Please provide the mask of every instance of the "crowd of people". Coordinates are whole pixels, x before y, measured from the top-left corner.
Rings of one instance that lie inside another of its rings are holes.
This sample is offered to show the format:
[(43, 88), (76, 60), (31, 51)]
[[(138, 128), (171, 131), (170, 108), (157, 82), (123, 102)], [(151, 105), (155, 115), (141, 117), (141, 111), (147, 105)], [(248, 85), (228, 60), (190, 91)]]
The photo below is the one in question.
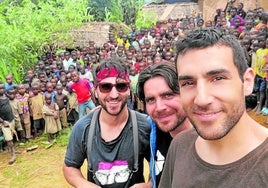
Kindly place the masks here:
[[(148, 28), (143, 27), (138, 30), (135, 25), (131, 25), (131, 31), (127, 33), (120, 29), (117, 33), (110, 33), (107, 42), (97, 47), (94, 41), (89, 41), (88, 46), (68, 51), (59, 52), (49, 51), (39, 59), (34, 70), (28, 70), (22, 83), (18, 84), (14, 82), (11, 74), (6, 75), (6, 80), (0, 84), (0, 125), (4, 136), (0, 143), (1, 152), (4, 140), (12, 155), (8, 164), (13, 164), (16, 160), (16, 153), (13, 141), (18, 142), (33, 141), (41, 134), (46, 133), (50, 144), (54, 143), (61, 130), (70, 126), (76, 125), (71, 136), (65, 160), (64, 173), (68, 182), (73, 185), (83, 182), (83, 178), (73, 179), (80, 173), (79, 169), (88, 153), (83, 144), (87, 142), (88, 137), (84, 135), (81, 141), (78, 137), (89, 132), (90, 121), (94, 118), (94, 113), (84, 116), (99, 104), (103, 110), (96, 110), (99, 114), (95, 138), (90, 151), (97, 151), (90, 157), (93, 162), (88, 171), (88, 180), (99, 185), (115, 184), (121, 181), (127, 182), (128, 186), (143, 182), (142, 172), (143, 168), (142, 160), (138, 161), (139, 168), (135, 172), (135, 160), (131, 160), (132, 169), (125, 169), (126, 162), (117, 159), (119, 151), (120, 158), (126, 155), (119, 150), (113, 155), (103, 156), (106, 150), (117, 144), (111, 141), (128, 143), (122, 147), (126, 150), (132, 146), (128, 138), (135, 140), (135, 136), (123, 129), (127, 121), (128, 128), (135, 120), (128, 121), (128, 109), (135, 110), (139, 125), (143, 125), (138, 131), (142, 133), (139, 156), (150, 161), (150, 174), (151, 180), (149, 186), (155, 187), (159, 184), (164, 162), (156, 165), (167, 156), (168, 147), (172, 140), (178, 133), (191, 128), (192, 126), (181, 106), (180, 89), (175, 84), (179, 78), (180, 85), (186, 92), (187, 85), (193, 84), (194, 74), (178, 78), (176, 71), (186, 74), (185, 69), (177, 70), (178, 51), (182, 60), (186, 57), (186, 51), (195, 50), (195, 47), (189, 47), (184, 50), (179, 51), (178, 42), (183, 46), (183, 40), (195, 29), (210, 29), (234, 36), (243, 48), (243, 54), (246, 58), (247, 66), (252, 67), (256, 75), (254, 82), (253, 92), (247, 92), (245, 103), (247, 109), (254, 109), (255, 113), (268, 115), (268, 52), (268, 12), (261, 7), (253, 10), (243, 11), (243, 3), (238, 3), (236, 7), (230, 3), (223, 9), (217, 9), (214, 20), (203, 20), (202, 14), (188, 16), (184, 18), (159, 21)], [(176, 155), (170, 154), (165, 173), (161, 186), (178, 187), (171, 179)], [(122, 176), (128, 174), (127, 180), (123, 177), (115, 177), (110, 181), (106, 166), (112, 166)], [(204, 140), (212, 139), (201, 124), (197, 129)], [(200, 48), (218, 44), (217, 34), (207, 40), (212, 44), (200, 44)], [(163, 117), (175, 110), (179, 114), (173, 117), (172, 123), (168, 124), (171, 120), (162, 121)], [(108, 126), (109, 123), (121, 124), (120, 129), (116, 130)], [(201, 151), (197, 153), (218, 165), (213, 157), (209, 158)], [(170, 112), (161, 112), (161, 104), (168, 106)], [(177, 143), (187, 144), (177, 139), (172, 146), (173, 154)], [(217, 79), (228, 77), (227, 73), (222, 73)], [(186, 114), (195, 122), (190, 110)], [(117, 103), (123, 103), (119, 111), (116, 107)], [(190, 99), (182, 93), (185, 103)], [(151, 131), (144, 125), (147, 121), (151, 127)], [(116, 95), (113, 88), (124, 95)], [(148, 114), (152, 120), (147, 120), (144, 114)], [(103, 142), (112, 144), (100, 147)], [(152, 131), (155, 127), (159, 128), (153, 135)], [(135, 157), (135, 150), (129, 155)], [(107, 163), (112, 158), (114, 159), (113, 163)], [(199, 145), (202, 149), (204, 146), (200, 141)], [(83, 127), (84, 122), (88, 122), (86, 127)], [(237, 158), (224, 161), (231, 162)], [(215, 70), (218, 75), (220, 70)], [(109, 94), (114, 96), (104, 97)], [(201, 106), (198, 111), (202, 112)], [(102, 176), (107, 176), (105, 180)]]

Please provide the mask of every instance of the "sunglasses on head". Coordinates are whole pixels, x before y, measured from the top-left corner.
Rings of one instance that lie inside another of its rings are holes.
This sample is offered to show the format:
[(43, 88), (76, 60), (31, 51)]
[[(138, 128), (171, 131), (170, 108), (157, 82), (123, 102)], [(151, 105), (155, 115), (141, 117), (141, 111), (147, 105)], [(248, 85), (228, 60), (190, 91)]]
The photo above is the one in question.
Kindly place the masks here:
[(127, 82), (121, 82), (123, 83), (118, 83), (114, 84), (110, 83), (99, 83), (98, 85), (100, 92), (104, 93), (108, 93), (111, 92), (111, 91), (114, 86), (118, 92), (125, 92), (127, 91), (129, 87), (129, 83)]

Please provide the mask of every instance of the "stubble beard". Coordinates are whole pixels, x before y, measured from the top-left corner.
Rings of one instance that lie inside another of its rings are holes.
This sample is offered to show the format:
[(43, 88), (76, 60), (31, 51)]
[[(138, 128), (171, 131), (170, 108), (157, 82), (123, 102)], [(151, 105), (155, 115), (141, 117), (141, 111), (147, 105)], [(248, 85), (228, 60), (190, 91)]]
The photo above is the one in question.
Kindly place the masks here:
[(112, 113), (107, 107), (104, 102), (100, 101), (100, 104), (102, 107), (109, 115), (114, 116), (118, 116), (122, 111), (127, 104), (127, 99), (124, 99), (120, 100), (121, 104), (119, 108), (119, 111), (115, 113)]
[(236, 106), (226, 117), (220, 124), (217, 130), (212, 133), (211, 132), (207, 133), (206, 130), (204, 131), (201, 130), (198, 125), (194, 120), (190, 119), (190, 121), (197, 132), (199, 136), (206, 140), (218, 140), (226, 136), (237, 124), (241, 118), (245, 110), (242, 105), (243, 105), (243, 103), (241, 104)]
[(169, 130), (169, 132), (171, 132), (175, 130), (182, 125), (183, 125), (183, 124), (185, 121), (187, 117), (185, 114), (183, 117), (179, 118), (179, 119), (176, 125)]

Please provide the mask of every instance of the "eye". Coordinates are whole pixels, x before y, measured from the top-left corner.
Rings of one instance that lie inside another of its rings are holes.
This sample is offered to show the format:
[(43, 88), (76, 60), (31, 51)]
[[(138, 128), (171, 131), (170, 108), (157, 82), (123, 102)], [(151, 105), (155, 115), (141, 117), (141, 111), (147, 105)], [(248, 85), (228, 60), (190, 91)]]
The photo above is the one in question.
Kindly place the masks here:
[(219, 81), (225, 79), (225, 77), (223, 76), (217, 76), (212, 80), (215, 81)]
[(145, 101), (147, 104), (151, 104), (155, 102), (155, 99), (153, 98), (146, 98)]
[(189, 80), (184, 81), (180, 82), (180, 87), (182, 87), (189, 86), (194, 84), (194, 82)]
[(163, 96), (168, 99), (169, 98), (171, 98), (175, 95), (172, 93), (167, 93)]

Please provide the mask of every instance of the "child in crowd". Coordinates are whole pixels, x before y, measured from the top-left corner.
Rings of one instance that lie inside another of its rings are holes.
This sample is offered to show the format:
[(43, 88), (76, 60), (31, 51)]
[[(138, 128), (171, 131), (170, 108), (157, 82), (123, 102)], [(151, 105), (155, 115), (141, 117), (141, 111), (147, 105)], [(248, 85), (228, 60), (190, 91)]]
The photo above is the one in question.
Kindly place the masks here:
[(17, 84), (13, 83), (13, 76), (10, 74), (9, 74), (5, 76), (6, 81), (5, 85), (5, 89), (6, 93), (8, 90), (13, 88), (14, 90), (17, 86)]
[[(7, 91), (7, 95), (9, 99), (9, 100), (12, 110), (14, 116), (15, 124), (13, 125), (16, 125), (12, 128), (17, 139), (18, 140), (22, 140), (20, 141), (25, 142), (25, 133), (23, 127), (22, 129), (22, 124), (24, 124), (23, 119), (23, 112), (21, 106), (20, 107), (19, 102), (16, 98), (16, 89), (10, 89)], [(19, 133), (17, 136), (17, 132)], [(19, 139), (18, 137), (19, 134)]]
[(60, 121), (62, 125), (63, 128), (66, 128), (68, 124), (67, 119), (67, 111), (69, 108), (68, 98), (67, 95), (63, 94), (63, 86), (61, 84), (57, 84), (56, 89), (55, 101), (59, 108), (59, 113)]
[(91, 109), (95, 108), (95, 105), (92, 99), (94, 96), (91, 94), (93, 89), (90, 84), (89, 80), (85, 79), (81, 79), (78, 71), (73, 71), (72, 73), (71, 71), (71, 76), (73, 83), (68, 86), (69, 90), (75, 90), (75, 91), (77, 95), (78, 107), (79, 115), (79, 119), (83, 116), (85, 115), (87, 107), (88, 108), (91, 110)]
[(58, 80), (57, 76), (53, 75), (56, 77), (50, 79), (50, 83), (52, 84), (52, 89), (55, 91)]
[[(265, 63), (266, 77), (265, 76), (266, 86), (266, 98), (265, 102), (264, 107), (262, 110), (262, 114), (264, 115), (268, 115), (268, 51), (267, 52), (265, 56), (264, 55)], [(266, 49), (268, 50), (268, 37), (266, 40)], [(267, 117), (266, 122), (268, 125), (268, 119)]]
[(66, 76), (62, 77), (61, 77), (59, 81), (60, 84), (62, 85), (63, 89), (62, 93), (66, 95), (67, 97), (69, 93), (69, 92), (67, 88), (67, 80)]
[(30, 119), (29, 104), (29, 95), (30, 94), (26, 93), (26, 88), (24, 84), (19, 84), (17, 88), (18, 92), (16, 96), (17, 99), (21, 108), (22, 108), (23, 113), (22, 117), (23, 121), (22, 120), (23, 124), (22, 124), (26, 134), (26, 138), (27, 140), (32, 138), (31, 131), (31, 123)]
[(59, 118), (59, 108), (57, 104), (53, 102), (52, 101), (52, 97), (50, 93), (46, 93), (48, 94), (45, 94), (45, 103), (43, 106), (42, 110), (44, 119), (45, 119), (45, 133), (46, 133), (48, 138), (48, 142), (52, 144), (54, 143), (53, 136), (53, 135), (57, 133), (62, 129), (61, 124)]
[(12, 127), (14, 123), (14, 116), (10, 104), (9, 100), (5, 94), (5, 87), (3, 83), (1, 81), (0, 83), (0, 107), (1, 105), (0, 112), (0, 127), (3, 133), (4, 138), (7, 143), (8, 148), (11, 154), (11, 157), (9, 161), (8, 162), (9, 164), (13, 164), (16, 160), (15, 147), (14, 148), (13, 138)]
[(256, 92), (257, 98), (257, 106), (255, 112), (256, 114), (260, 114), (262, 109), (264, 106), (266, 96), (265, 95), (266, 85), (265, 78), (266, 74), (265, 65), (265, 57), (268, 53), (268, 48), (266, 48), (266, 42), (265, 44), (266, 39), (265, 37), (261, 36), (257, 38), (259, 46), (259, 48), (256, 52), (256, 57), (254, 65), (254, 71), (256, 75), (255, 77), (254, 90)]
[(44, 118), (43, 120), (43, 115), (42, 111), (44, 103), (44, 95), (40, 93), (40, 88), (38, 83), (34, 83), (36, 84), (33, 84), (31, 88), (32, 88), (33, 96), (32, 95), (29, 99), (30, 113), (32, 115), (34, 123), (33, 122), (34, 135), (33, 135), (35, 139), (39, 134), (40, 134), (43, 132), (45, 125)]
[(72, 90), (69, 90), (69, 94), (67, 95), (69, 103), (69, 110), (67, 112), (67, 119), (68, 123), (72, 124), (73, 125), (78, 119), (78, 108), (77, 97), (76, 93)]
[(56, 92), (54, 90), (53, 84), (51, 82), (47, 82), (46, 85), (46, 92), (45, 90), (44, 95), (49, 94), (51, 95), (51, 98), (52, 102), (55, 102), (55, 98)]
[(3, 152), (3, 146), (4, 138), (3, 133), (1, 128), (0, 131), (0, 153)]
[(40, 92), (43, 94), (47, 91), (46, 86), (46, 82), (40, 82)]

